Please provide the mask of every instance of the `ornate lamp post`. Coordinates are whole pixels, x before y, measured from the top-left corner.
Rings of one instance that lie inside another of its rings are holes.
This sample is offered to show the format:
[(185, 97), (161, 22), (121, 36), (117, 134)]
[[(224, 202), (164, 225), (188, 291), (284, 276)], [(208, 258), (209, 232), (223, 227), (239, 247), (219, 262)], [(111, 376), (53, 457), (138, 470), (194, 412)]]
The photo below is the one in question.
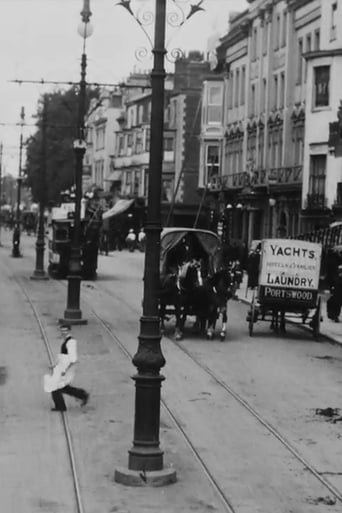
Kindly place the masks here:
[(17, 180), (17, 195), (16, 216), (14, 229), (13, 234), (13, 238), (12, 257), (16, 258), (21, 257), (20, 248), (20, 228), (21, 216), (20, 212), (21, 194), (21, 186), (23, 178), (22, 173), (22, 160), (23, 138), (23, 128), (25, 117), (25, 112), (23, 106), (21, 109), (21, 120), (20, 124), (21, 128), (20, 136), (19, 155), (19, 168)]
[(85, 49), (87, 37), (91, 36), (93, 29), (90, 20), (91, 13), (90, 8), (90, 0), (83, 0), (82, 21), (78, 28), (78, 32), (83, 38), (83, 49), (81, 61), (81, 77), (79, 85), (78, 120), (78, 135), (73, 145), (75, 156), (75, 210), (73, 235), (69, 267), (67, 301), (67, 306), (64, 312), (64, 318), (59, 322), (67, 322), (71, 324), (86, 324), (87, 320), (82, 317), (82, 313), (80, 307), (81, 264), (81, 208), (82, 186), (83, 158), (86, 150), (85, 131), (84, 119), (86, 106), (86, 71), (87, 59)]
[[(160, 427), (160, 412), (161, 384), (164, 379), (159, 370), (166, 364), (161, 349), (161, 338), (159, 313), (160, 261), (161, 205), (161, 183), (163, 156), (163, 146), (165, 71), (164, 66), (165, 54), (166, 6), (167, 0), (155, 0), (155, 13), (153, 58), (153, 68), (151, 74), (151, 139), (149, 159), (149, 181), (147, 219), (145, 224), (146, 242), (144, 277), (143, 312), (140, 321), (139, 347), (132, 361), (138, 372), (132, 377), (135, 382), (135, 410), (133, 447), (129, 450), (128, 469), (115, 469), (115, 481), (130, 485), (141, 485), (142, 481), (147, 484), (154, 485), (168, 484), (176, 481), (176, 471), (171, 468), (163, 468), (163, 452), (160, 447), (159, 435)], [(118, 4), (126, 8), (142, 28), (142, 22), (133, 12), (130, 6), (130, 0), (123, 0)], [(201, 8), (202, 0), (196, 6), (192, 5), (189, 14), (181, 19), (179, 25), (183, 25), (185, 21)], [(179, 10), (177, 0), (172, 0)]]
[(40, 174), (39, 208), (39, 214), (38, 229), (36, 245), (36, 266), (31, 279), (38, 280), (47, 280), (48, 277), (45, 272), (44, 267), (45, 232), (44, 221), (44, 214), (46, 199), (46, 141), (47, 113), (47, 99), (45, 96), (43, 101), (42, 124), (42, 140), (41, 151)]

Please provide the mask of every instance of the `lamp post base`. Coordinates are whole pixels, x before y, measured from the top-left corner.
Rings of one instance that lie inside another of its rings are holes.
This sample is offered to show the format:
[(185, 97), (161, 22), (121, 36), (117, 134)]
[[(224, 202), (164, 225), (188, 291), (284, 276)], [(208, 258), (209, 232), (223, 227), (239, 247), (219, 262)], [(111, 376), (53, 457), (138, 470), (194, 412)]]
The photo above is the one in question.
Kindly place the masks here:
[(22, 256), (22, 255), (19, 250), (15, 249), (13, 249), (12, 252), (11, 256), (14, 258), (21, 258)]
[(68, 281), (68, 288), (67, 307), (64, 313), (64, 317), (58, 320), (62, 324), (64, 323), (72, 325), (84, 325), (88, 323), (87, 319), (82, 318), (82, 312), (80, 308), (80, 290), (81, 276), (77, 275), (70, 275), (67, 277)]
[(87, 319), (82, 318), (82, 314), (81, 310), (65, 310), (64, 314), (64, 318), (60, 318), (59, 321), (60, 324), (81, 325), (85, 325), (89, 322), (88, 321)]
[(34, 270), (34, 272), (32, 276), (29, 278), (32, 280), (49, 280), (49, 278), (46, 274), (44, 270)]
[(146, 486), (157, 487), (164, 486), (175, 483), (177, 481), (177, 477), (176, 470), (172, 468), (164, 468), (163, 470), (153, 471), (137, 471), (131, 470), (124, 468), (115, 468), (114, 478), (115, 482), (128, 486), (133, 486), (137, 487), (142, 486)]

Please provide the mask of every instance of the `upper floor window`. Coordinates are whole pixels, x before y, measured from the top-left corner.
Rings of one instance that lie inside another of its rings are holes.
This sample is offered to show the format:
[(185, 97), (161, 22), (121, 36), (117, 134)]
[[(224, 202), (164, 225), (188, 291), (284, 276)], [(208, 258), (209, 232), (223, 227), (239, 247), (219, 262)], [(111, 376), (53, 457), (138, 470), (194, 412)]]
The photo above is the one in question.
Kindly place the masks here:
[(235, 100), (234, 104), (236, 108), (239, 104), (240, 86), (240, 70), (238, 69), (236, 70), (235, 81), (235, 85), (234, 90)]
[(337, 2), (336, 2), (332, 4), (331, 9), (331, 17), (330, 36), (330, 40), (332, 40), (336, 39), (336, 28), (337, 10)]
[(285, 75), (283, 71), (280, 75), (280, 82), (279, 101), (279, 107), (282, 108), (284, 107), (285, 103)]
[(256, 88), (255, 84), (252, 84), (251, 87), (250, 106), (249, 111), (249, 115), (252, 116), (256, 114)]
[(140, 105), (138, 109), (138, 124), (142, 124), (143, 122), (143, 117), (144, 109), (143, 105)]
[(320, 49), (320, 29), (316, 29), (314, 33), (314, 49), (315, 51)]
[(287, 11), (283, 11), (282, 27), (281, 32), (281, 47), (282, 47), (286, 46), (287, 32)]
[(223, 101), (223, 95), (222, 97), (223, 90), (221, 85), (210, 85), (209, 83), (208, 90), (208, 105), (207, 120), (208, 124), (218, 124), (222, 123)]
[(163, 146), (164, 151), (173, 151), (174, 149), (174, 138), (172, 137), (164, 137)]
[(314, 96), (313, 107), (324, 107), (329, 106), (329, 93), (330, 71), (330, 66), (320, 66), (314, 68)]
[(252, 61), (254, 61), (257, 59), (258, 53), (258, 32), (257, 27), (255, 27), (253, 28), (252, 37)]
[(213, 179), (214, 179), (219, 176), (220, 165), (219, 152), (219, 146), (215, 145), (208, 145), (206, 149), (206, 172), (207, 182), (209, 182)]
[(266, 55), (268, 50), (268, 37), (269, 25), (266, 21), (264, 24), (263, 31), (263, 43), (262, 41), (263, 47), (263, 55)]
[(96, 130), (96, 150), (103, 149), (105, 145), (105, 131), (104, 127), (101, 127)]
[[(312, 48), (312, 43), (311, 34), (307, 34), (306, 39), (306, 51), (307, 53), (311, 52)], [(308, 81), (307, 80), (307, 75), (308, 65), (306, 60), (305, 59), (304, 66), (305, 67), (304, 74), (304, 82)]]
[(262, 90), (261, 95), (262, 93), (261, 100), (261, 112), (264, 112), (266, 108), (266, 102), (267, 86), (267, 82), (266, 78), (263, 78), (262, 85)]
[(297, 84), (301, 84), (302, 82), (303, 60), (303, 56), (302, 58), (303, 50), (303, 40), (301, 39), (298, 40), (297, 55)]
[(241, 87), (240, 100), (240, 104), (243, 105), (244, 105), (245, 101), (245, 96), (246, 78), (246, 68), (244, 65), (241, 70)]
[(274, 36), (274, 50), (278, 50), (279, 48), (279, 40), (281, 36), (281, 23), (280, 14), (278, 14), (276, 18), (276, 22)]
[(276, 75), (274, 75), (273, 80), (273, 109), (277, 109), (278, 105), (278, 76)]

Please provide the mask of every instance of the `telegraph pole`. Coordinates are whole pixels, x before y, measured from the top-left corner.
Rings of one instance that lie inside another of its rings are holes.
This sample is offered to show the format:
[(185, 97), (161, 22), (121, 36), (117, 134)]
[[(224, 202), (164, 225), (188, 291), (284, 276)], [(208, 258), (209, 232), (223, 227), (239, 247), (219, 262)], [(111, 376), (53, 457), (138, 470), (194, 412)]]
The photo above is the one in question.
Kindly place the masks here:
[(20, 248), (20, 228), (21, 216), (20, 212), (21, 194), (21, 183), (23, 178), (22, 175), (22, 160), (23, 138), (23, 128), (25, 116), (24, 106), (21, 109), (21, 120), (20, 124), (21, 128), (20, 138), (19, 153), (19, 166), (17, 182), (17, 196), (16, 217), (14, 230), (13, 235), (13, 240), (12, 257), (16, 258), (21, 257)]
[(41, 157), (39, 179), (40, 177), (39, 198), (39, 217), (37, 238), (36, 245), (36, 266), (31, 279), (38, 280), (47, 280), (48, 278), (45, 272), (44, 267), (45, 232), (44, 215), (46, 199), (46, 166), (47, 162), (46, 153), (46, 146), (47, 116), (47, 99), (45, 95), (43, 100), (42, 123)]

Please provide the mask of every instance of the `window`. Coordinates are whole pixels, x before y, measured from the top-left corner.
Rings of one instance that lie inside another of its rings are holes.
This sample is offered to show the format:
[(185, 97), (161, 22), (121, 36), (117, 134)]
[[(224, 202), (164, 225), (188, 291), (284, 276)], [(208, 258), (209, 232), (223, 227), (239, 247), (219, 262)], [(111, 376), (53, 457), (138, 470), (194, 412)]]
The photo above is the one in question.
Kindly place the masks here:
[[(311, 41), (311, 34), (308, 34), (306, 37), (306, 51), (307, 53), (311, 52), (312, 48)], [(304, 77), (304, 81), (306, 84), (307, 78), (307, 71), (308, 67), (307, 62), (305, 59), (304, 68), (305, 66)]]
[(280, 90), (279, 107), (282, 108), (283, 108), (285, 104), (285, 75), (283, 71), (280, 75)]
[(282, 38), (281, 45), (282, 47), (286, 46), (287, 32), (287, 11), (284, 11), (283, 14), (282, 32)]
[(325, 196), (325, 184), (326, 162), (326, 155), (312, 155), (310, 161), (309, 193), (311, 195)]
[(261, 127), (259, 131), (258, 148), (258, 166), (259, 168), (263, 168), (264, 166), (264, 142), (265, 138), (264, 129), (262, 128)]
[(96, 130), (96, 150), (103, 149), (105, 145), (105, 128), (103, 127), (101, 127)]
[(210, 85), (209, 83), (208, 90), (208, 103), (207, 124), (222, 124), (222, 114), (223, 108), (222, 109), (223, 103), (222, 92), (223, 90), (220, 84), (218, 87), (217, 85)]
[(251, 116), (255, 115), (256, 111), (256, 88), (255, 84), (252, 84), (251, 87), (251, 93), (250, 102), (249, 115)]
[(318, 28), (314, 33), (314, 50), (319, 50), (320, 48), (320, 31)]
[(233, 102), (233, 90), (234, 78), (234, 74), (232, 71), (229, 75), (228, 83), (227, 100), (227, 104), (228, 108), (232, 108)]
[(138, 124), (142, 124), (143, 122), (143, 109), (144, 111), (143, 105), (140, 105), (138, 109)]
[(337, 9), (337, 2), (335, 2), (331, 7), (331, 17), (330, 36), (330, 40), (332, 40), (336, 39), (336, 27)]
[(96, 185), (102, 187), (103, 185), (103, 174), (104, 164), (103, 160), (100, 160), (95, 162), (95, 181)]
[(302, 82), (302, 78), (303, 60), (303, 56), (302, 58), (303, 50), (303, 40), (301, 39), (298, 40), (297, 57), (297, 84), (301, 84)]
[(219, 160), (219, 146), (209, 145), (208, 145), (206, 150), (206, 175), (207, 179), (206, 182), (208, 183), (213, 179), (214, 179), (219, 176), (220, 163)]
[(268, 47), (268, 37), (269, 25), (266, 21), (264, 24), (263, 31), (263, 55), (267, 55)]
[(293, 132), (294, 152), (294, 164), (295, 166), (302, 165), (303, 163), (304, 137), (304, 126), (298, 126), (293, 128)]
[(245, 95), (246, 77), (246, 67), (244, 66), (242, 67), (241, 76), (241, 89), (240, 104), (243, 105), (244, 105), (245, 101)]
[(276, 75), (274, 75), (273, 80), (273, 109), (277, 109), (278, 105), (278, 76)]
[(279, 39), (281, 35), (281, 26), (280, 15), (278, 14), (276, 18), (276, 23), (274, 35), (274, 50), (278, 50), (279, 48)]
[(262, 89), (261, 106), (261, 112), (265, 112), (266, 108), (266, 103), (267, 85), (267, 81), (265, 77), (262, 82)]
[(172, 137), (164, 137), (164, 143), (163, 141), (164, 147), (164, 151), (173, 151), (174, 147), (174, 138)]
[(136, 133), (135, 146), (135, 154), (142, 153), (143, 149), (143, 131), (139, 129)]
[(235, 86), (234, 90), (235, 96), (235, 101), (234, 103), (235, 107), (238, 107), (239, 103), (240, 85), (240, 70), (238, 69), (236, 70), (235, 81)]
[(258, 51), (258, 32), (257, 27), (255, 27), (253, 28), (252, 37), (252, 41), (251, 39), (252, 45), (252, 50), (251, 54), (252, 56), (252, 61), (254, 61), (257, 59)]
[(322, 66), (314, 68), (314, 101), (313, 103), (314, 107), (324, 107), (329, 106), (329, 92), (330, 70), (330, 66)]
[(149, 152), (150, 150), (150, 128), (146, 128), (145, 131), (145, 152)]

